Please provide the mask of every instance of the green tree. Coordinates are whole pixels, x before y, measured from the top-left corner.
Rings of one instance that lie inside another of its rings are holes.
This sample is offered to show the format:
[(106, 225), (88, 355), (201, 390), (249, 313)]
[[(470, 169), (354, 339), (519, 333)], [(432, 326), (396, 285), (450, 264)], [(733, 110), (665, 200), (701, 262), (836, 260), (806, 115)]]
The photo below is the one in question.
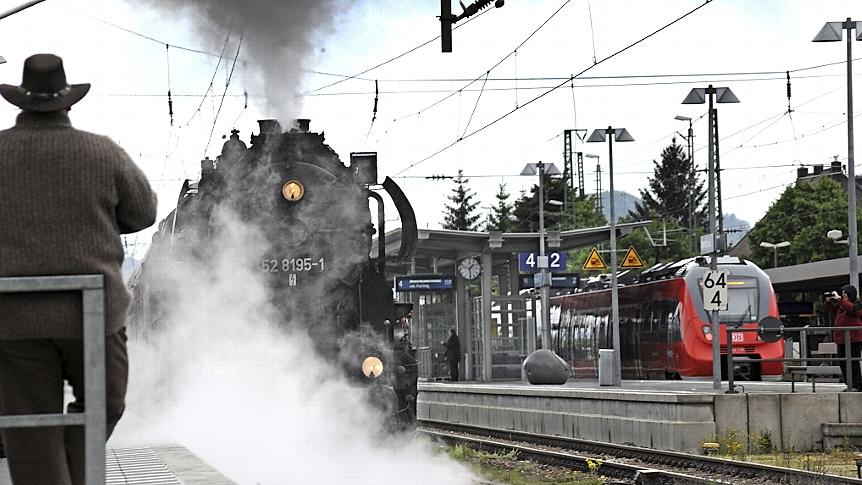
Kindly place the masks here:
[[(546, 229), (551, 230), (560, 229), (564, 230), (599, 226), (608, 223), (603, 215), (596, 216), (596, 195), (573, 196), (571, 193), (568, 198), (564, 197), (565, 183), (563, 179), (545, 175), (543, 188), (544, 206), (544, 220)], [(538, 191), (538, 185), (532, 185), (530, 193), (522, 192), (514, 205), (513, 213), (515, 221), (515, 231), (534, 232), (539, 230)], [(562, 201), (567, 200), (568, 207), (562, 207), (550, 204), (550, 200)]]
[(785, 240), (791, 242), (790, 247), (779, 249), (777, 253), (778, 265), (783, 266), (826, 260), (846, 256), (847, 246), (834, 243), (825, 236), (829, 230), (838, 229), (847, 234), (847, 195), (841, 184), (828, 177), (821, 177), (809, 182), (802, 182), (786, 189), (779, 199), (772, 204), (765, 215), (748, 234), (752, 261), (764, 268), (773, 268), (775, 254), (774, 249), (760, 247), (761, 242), (779, 243)]
[(514, 208), (513, 204), (508, 201), (510, 195), (506, 190), (506, 183), (501, 183), (498, 188), (498, 192), (495, 196), (497, 200), (497, 204), (491, 208), (486, 226), (488, 231), (512, 232), (516, 225), (513, 213)]
[(692, 164), (686, 155), (682, 146), (677, 144), (673, 138), (672, 143), (661, 152), (661, 162), (653, 161), (654, 167), (653, 176), (648, 179), (648, 188), (639, 190), (641, 201), (631, 213), (635, 220), (655, 219), (656, 214), (661, 218), (672, 219), (681, 227), (689, 228), (689, 195), (694, 193), (694, 203), (696, 218), (700, 226), (705, 226), (707, 209), (704, 205), (705, 193), (702, 181), (696, 178), (692, 179), (689, 175), (692, 171)]
[(463, 176), (463, 170), (458, 170), (458, 174), (453, 180), (456, 185), (452, 190), (452, 195), (448, 196), (449, 201), (453, 204), (445, 204), (444, 217), (443, 229), (447, 229), (475, 231), (480, 215), (476, 213), (476, 209), (479, 204), (479, 201), (473, 202), (476, 193), (467, 187), (469, 180)]

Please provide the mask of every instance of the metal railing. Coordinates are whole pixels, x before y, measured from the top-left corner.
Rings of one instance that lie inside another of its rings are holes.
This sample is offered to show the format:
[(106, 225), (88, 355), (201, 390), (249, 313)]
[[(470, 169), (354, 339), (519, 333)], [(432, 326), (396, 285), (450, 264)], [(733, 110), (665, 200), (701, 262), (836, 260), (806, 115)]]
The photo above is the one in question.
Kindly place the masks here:
[[(853, 380), (852, 365), (858, 365), (862, 357), (852, 355), (850, 333), (854, 331), (862, 331), (862, 326), (820, 327), (788, 327), (780, 326), (767, 330), (768, 333), (775, 335), (780, 339), (786, 338), (787, 333), (798, 332), (800, 336), (801, 347), (799, 357), (775, 359), (751, 358), (747, 357), (738, 360), (734, 358), (732, 333), (747, 332), (763, 332), (761, 328), (736, 328), (729, 326), (726, 329), (726, 354), (728, 385), (727, 393), (731, 394), (736, 393), (734, 379), (734, 362), (771, 362), (792, 363), (803, 361), (808, 365), (809, 360), (820, 362), (843, 362), (845, 367), (846, 385), (848, 390), (853, 389)], [(807, 349), (807, 337), (809, 333), (827, 333), (831, 335), (831, 331), (843, 331), (845, 343), (837, 345), (844, 345), (844, 357), (827, 357), (823, 356), (809, 357)]]
[(90, 485), (103, 485), (105, 481), (106, 401), (105, 377), (104, 288), (103, 275), (75, 275), (73, 276), (56, 276), (0, 278), (0, 293), (21, 293), (67, 291), (81, 291), (83, 299), (83, 340), (85, 392), (85, 411), (81, 414), (44, 414), (0, 416), (0, 428), (23, 428), (53, 426), (84, 426), (85, 442), (85, 484)]

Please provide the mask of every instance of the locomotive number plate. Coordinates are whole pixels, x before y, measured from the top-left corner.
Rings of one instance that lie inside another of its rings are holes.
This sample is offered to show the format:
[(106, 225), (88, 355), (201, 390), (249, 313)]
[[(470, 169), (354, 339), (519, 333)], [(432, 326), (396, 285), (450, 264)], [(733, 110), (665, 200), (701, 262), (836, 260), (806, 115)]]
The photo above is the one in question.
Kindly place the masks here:
[(744, 334), (741, 332), (733, 332), (732, 335), (732, 341), (735, 342), (740, 342), (744, 341)]
[(296, 273), (299, 272), (323, 272), (325, 268), (325, 262), (323, 257), (316, 260), (308, 256), (303, 258), (287, 258), (275, 259), (265, 258), (261, 260), (261, 269), (265, 272), (273, 273), (284, 272)]

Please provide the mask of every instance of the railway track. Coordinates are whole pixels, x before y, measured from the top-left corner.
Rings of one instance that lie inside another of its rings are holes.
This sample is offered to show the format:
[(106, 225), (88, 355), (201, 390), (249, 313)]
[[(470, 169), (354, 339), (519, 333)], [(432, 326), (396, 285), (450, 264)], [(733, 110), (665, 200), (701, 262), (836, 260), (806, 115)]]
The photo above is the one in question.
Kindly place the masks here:
[(561, 437), (557, 437), (521, 432), (430, 421), (421, 421), (418, 431), (450, 443), (460, 443), (487, 450), (505, 452), (516, 449), (520, 458), (557, 466), (564, 466), (580, 471), (589, 471), (587, 460), (601, 459), (602, 463), (597, 472), (625, 483), (648, 485), (655, 484), (688, 484), (723, 483), (759, 485), (773, 484), (800, 485), (862, 484), (862, 480), (839, 476), (691, 454)]

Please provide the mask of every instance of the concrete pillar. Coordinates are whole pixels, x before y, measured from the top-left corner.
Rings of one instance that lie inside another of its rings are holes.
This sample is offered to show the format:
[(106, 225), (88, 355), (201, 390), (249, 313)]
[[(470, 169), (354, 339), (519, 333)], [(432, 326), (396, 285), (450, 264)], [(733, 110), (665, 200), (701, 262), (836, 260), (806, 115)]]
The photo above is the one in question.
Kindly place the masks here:
[(492, 373), (491, 346), (491, 303), (492, 263), (492, 254), (488, 252), (481, 255), (481, 262), (483, 270), (481, 276), (482, 312), (482, 339), (483, 345), (482, 380), (487, 382), (491, 380)]

